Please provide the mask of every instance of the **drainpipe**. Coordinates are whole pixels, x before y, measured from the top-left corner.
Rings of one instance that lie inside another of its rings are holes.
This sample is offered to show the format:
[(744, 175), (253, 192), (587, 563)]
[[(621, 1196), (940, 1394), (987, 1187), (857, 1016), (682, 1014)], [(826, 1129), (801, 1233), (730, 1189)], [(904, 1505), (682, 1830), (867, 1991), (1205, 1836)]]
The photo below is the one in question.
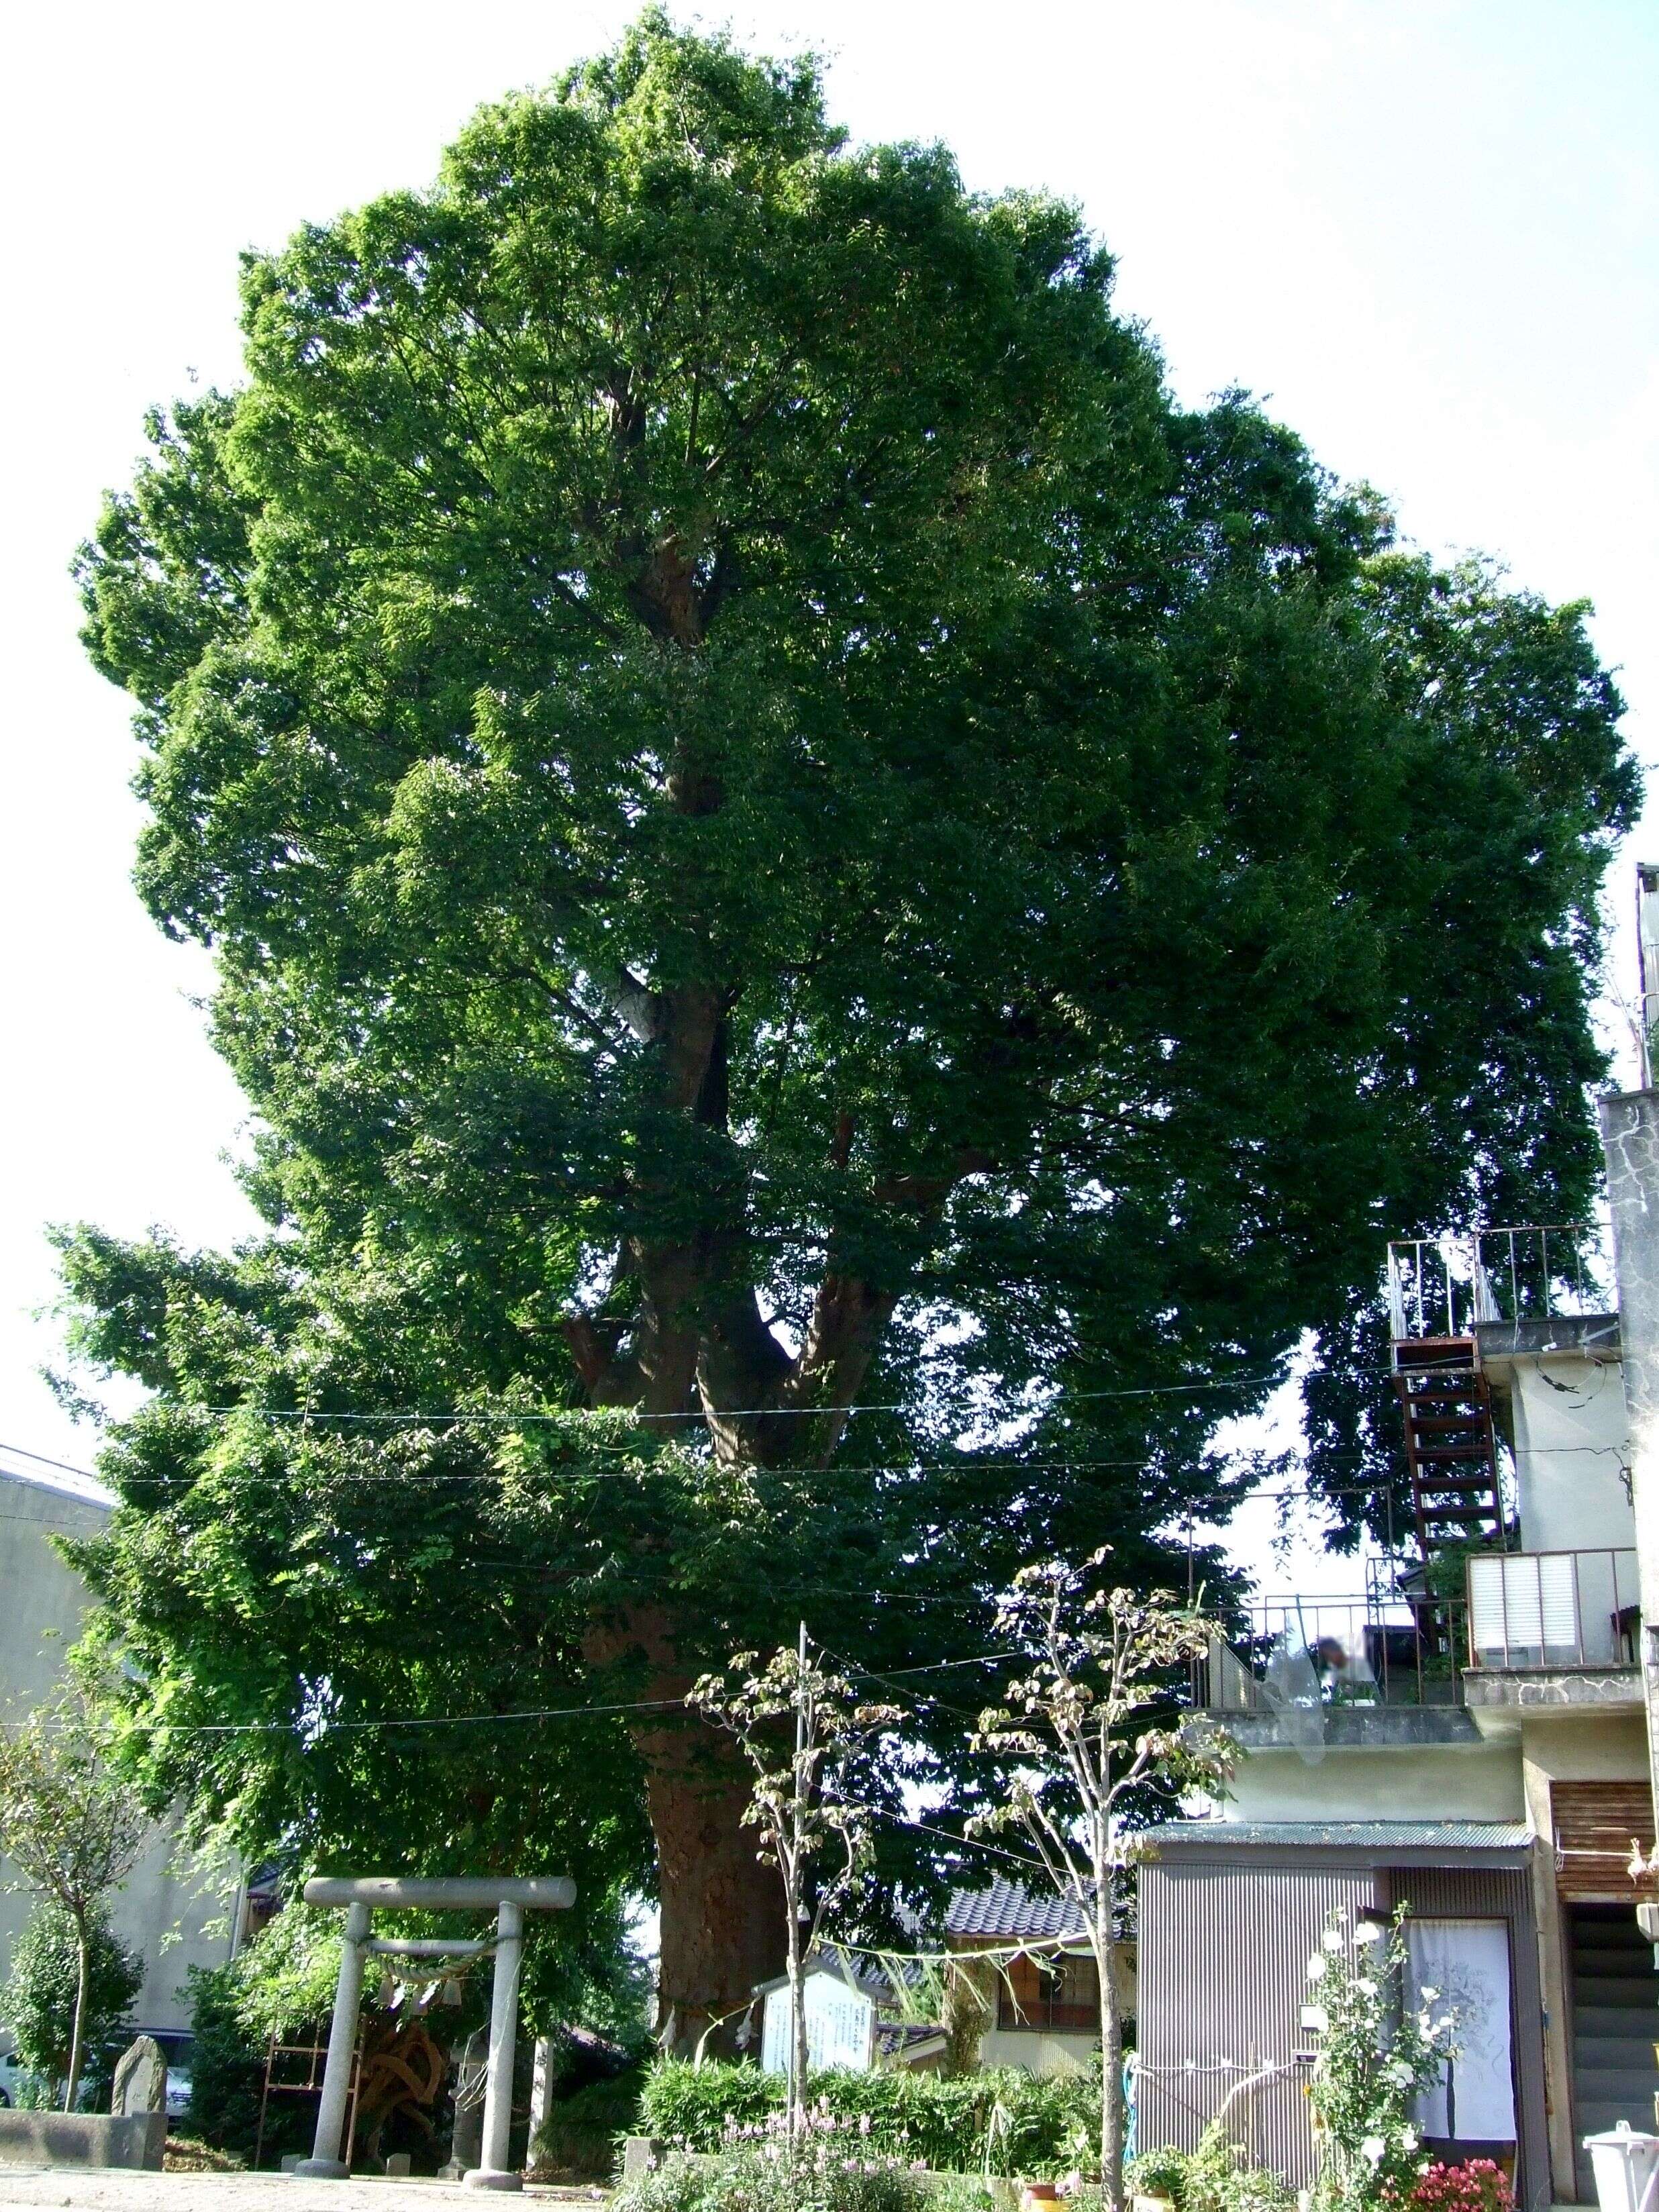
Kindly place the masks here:
[(1640, 1657), (1647, 1723), (1650, 1784), (1659, 1806), (1659, 1091), (1647, 1090), (1603, 1097), (1598, 1103), (1611, 1216), (1624, 1383), (1631, 1425), (1632, 1476), (1641, 1619)]

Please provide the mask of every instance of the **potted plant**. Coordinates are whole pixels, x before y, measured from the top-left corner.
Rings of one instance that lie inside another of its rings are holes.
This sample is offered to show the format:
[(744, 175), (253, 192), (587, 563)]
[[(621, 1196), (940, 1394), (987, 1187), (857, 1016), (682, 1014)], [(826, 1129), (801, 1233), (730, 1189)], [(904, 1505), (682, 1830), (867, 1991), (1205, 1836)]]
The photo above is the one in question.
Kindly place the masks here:
[(1131, 2160), (1126, 2177), (1131, 2189), (1133, 2212), (1183, 2212), (1186, 2177), (1186, 2154), (1171, 2147), (1150, 2151)]

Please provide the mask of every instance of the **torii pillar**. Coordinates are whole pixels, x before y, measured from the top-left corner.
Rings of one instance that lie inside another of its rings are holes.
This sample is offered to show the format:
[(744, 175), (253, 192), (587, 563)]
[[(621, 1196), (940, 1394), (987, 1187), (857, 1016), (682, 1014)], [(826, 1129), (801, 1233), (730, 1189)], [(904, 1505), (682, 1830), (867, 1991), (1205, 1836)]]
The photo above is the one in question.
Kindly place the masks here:
[[(313, 1878), (303, 1888), (307, 1903), (346, 1908), (347, 1916), (313, 2154), (293, 2169), (297, 2179), (345, 2179), (348, 2172), (342, 2145), (366, 1954), (453, 1957), (493, 1948), (495, 1954), (489, 2033), (482, 2166), (464, 2176), (465, 2185), (505, 2191), (521, 2189), (521, 2175), (507, 2168), (520, 1971), (525, 1911), (569, 1909), (575, 1899), (574, 1882), (566, 1877), (424, 1879), (384, 1877)], [(370, 1919), (375, 1909), (478, 1910), (491, 1907), (497, 1911), (497, 1933), (493, 1945), (474, 1940), (374, 1941)]]

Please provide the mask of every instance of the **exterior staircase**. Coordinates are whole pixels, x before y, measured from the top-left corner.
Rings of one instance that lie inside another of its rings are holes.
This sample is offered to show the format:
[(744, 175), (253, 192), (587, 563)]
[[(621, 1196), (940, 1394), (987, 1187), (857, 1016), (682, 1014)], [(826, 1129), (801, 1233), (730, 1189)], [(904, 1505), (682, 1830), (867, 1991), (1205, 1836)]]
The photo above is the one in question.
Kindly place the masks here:
[(1631, 1905), (1579, 1905), (1571, 1907), (1573, 2133), (1579, 2198), (1592, 2204), (1595, 2197), (1588, 2154), (1581, 2147), (1584, 2136), (1612, 2130), (1621, 2118), (1640, 2131), (1652, 2130), (1659, 2077), (1654, 2041), (1659, 2035), (1659, 1975), (1655, 1972), (1654, 1948), (1639, 1933)]
[(1489, 1386), (1476, 1363), (1476, 1346), (1473, 1336), (1400, 1340), (1394, 1344), (1395, 1379), (1403, 1411), (1406, 1447), (1419, 1545), (1425, 1562), (1447, 1546), (1503, 1545), (1505, 1534)]

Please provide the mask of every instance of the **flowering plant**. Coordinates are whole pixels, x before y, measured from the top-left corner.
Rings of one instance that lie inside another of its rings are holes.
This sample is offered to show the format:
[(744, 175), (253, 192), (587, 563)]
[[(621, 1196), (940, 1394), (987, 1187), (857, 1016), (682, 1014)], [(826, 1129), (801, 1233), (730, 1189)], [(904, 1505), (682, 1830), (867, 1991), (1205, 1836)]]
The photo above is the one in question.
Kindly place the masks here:
[(1504, 2172), (1490, 2159), (1473, 2159), (1458, 2165), (1433, 2164), (1421, 2173), (1405, 2201), (1407, 2212), (1514, 2212), (1514, 2194)]
[(1321, 2212), (1373, 2212), (1373, 2207), (1409, 2200), (1429, 2166), (1412, 2113), (1419, 2099), (1437, 2083), (1453, 2050), (1451, 2014), (1437, 2005), (1438, 1992), (1425, 1989), (1419, 2007), (1407, 2002), (1403, 1905), (1389, 1924), (1333, 1913), (1307, 1969), (1310, 1996), (1303, 2016), (1321, 2039), (1310, 2088), (1322, 2158), (1315, 2197)]
[(680, 2154), (670, 2157), (662, 2167), (629, 2184), (613, 2201), (617, 2212), (924, 2212), (925, 2192), (916, 2168), (891, 2157), (863, 2154), (823, 2114), (790, 2134), (786, 2114), (780, 2114), (780, 2128), (762, 2138), (734, 2142), (714, 2157), (696, 2160)]

